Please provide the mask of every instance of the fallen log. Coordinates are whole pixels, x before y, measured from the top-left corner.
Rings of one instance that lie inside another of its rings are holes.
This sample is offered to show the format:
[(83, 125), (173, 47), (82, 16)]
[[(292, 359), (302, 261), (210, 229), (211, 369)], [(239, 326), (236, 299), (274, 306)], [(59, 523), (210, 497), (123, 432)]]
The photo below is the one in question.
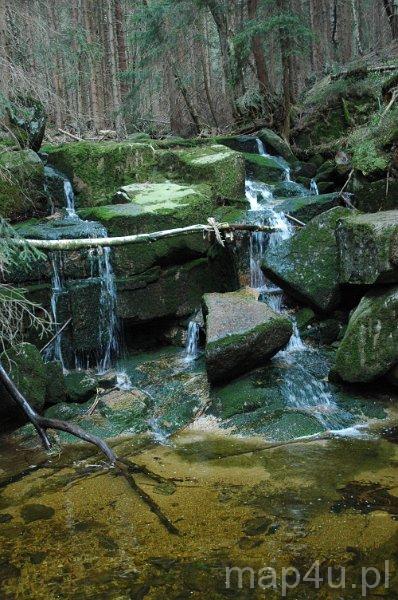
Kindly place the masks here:
[[(97, 247), (113, 247), (136, 243), (150, 242), (154, 242), (164, 238), (201, 232), (206, 233), (210, 233), (215, 231), (214, 225), (206, 225), (198, 224), (186, 227), (147, 233), (118, 237), (87, 238), (77, 239), (48, 240), (28, 239), (11, 239), (10, 243), (20, 246), (26, 246), (26, 244), (37, 249), (51, 251), (74, 250)], [(252, 224), (234, 224), (222, 223), (216, 225), (216, 229), (220, 232), (230, 233), (231, 232), (260, 232), (271, 233), (277, 231), (277, 228), (268, 226)]]

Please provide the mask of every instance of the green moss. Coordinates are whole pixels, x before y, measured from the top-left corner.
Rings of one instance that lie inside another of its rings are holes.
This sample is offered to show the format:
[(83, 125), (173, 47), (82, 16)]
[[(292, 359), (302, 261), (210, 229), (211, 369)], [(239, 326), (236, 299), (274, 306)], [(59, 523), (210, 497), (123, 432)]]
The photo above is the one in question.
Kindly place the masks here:
[(314, 218), (307, 226), (300, 230), (291, 238), (283, 242), (276, 248), (268, 252), (263, 264), (263, 269), (266, 274), (294, 296), (319, 310), (328, 312), (332, 310), (338, 305), (340, 298), (339, 270), (337, 248), (335, 237), (335, 229), (339, 219), (351, 214), (350, 210), (342, 207), (336, 207)]
[(21, 150), (16, 152), (10, 151), (0, 153), (0, 216), (15, 221), (38, 214), (45, 214), (47, 207), (47, 199), (44, 192), (44, 167), (38, 155), (32, 150)]
[(46, 372), (46, 368), (39, 350), (31, 344), (27, 343), (21, 343), (8, 351), (0, 357), (1, 362), (8, 368), (11, 377), (16, 386), (32, 406), (37, 410), (41, 410), (45, 402), (47, 382)]
[(288, 164), (283, 164), (279, 161), (277, 159), (265, 157), (258, 155), (249, 153), (245, 153), (244, 156), (246, 163), (247, 173), (254, 178), (264, 182), (279, 182), (282, 178), (283, 173)]
[(367, 382), (386, 374), (392, 366), (398, 362), (398, 331), (396, 317), (398, 310), (398, 287), (376, 289), (366, 294), (350, 319), (346, 333), (337, 351), (334, 371), (344, 380), (350, 382)]
[(49, 162), (54, 165), (72, 179), (77, 196), (77, 206), (92, 206), (109, 203), (114, 195), (121, 186), (134, 182), (144, 182), (150, 178), (156, 165), (155, 150), (149, 143), (88, 142), (84, 141), (45, 148), (49, 155)]
[(336, 193), (322, 195), (293, 198), (284, 201), (276, 207), (276, 210), (289, 214), (304, 222), (308, 222), (319, 214), (339, 205), (339, 195)]

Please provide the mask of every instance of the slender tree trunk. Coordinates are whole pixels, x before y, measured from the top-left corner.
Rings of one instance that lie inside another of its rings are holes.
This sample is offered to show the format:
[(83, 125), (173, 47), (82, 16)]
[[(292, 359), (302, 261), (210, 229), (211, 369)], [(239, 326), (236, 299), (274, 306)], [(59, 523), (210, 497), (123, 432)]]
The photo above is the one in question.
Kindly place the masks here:
[(363, 51), (360, 33), (359, 18), (357, 8), (356, 0), (351, 0), (351, 4), (353, 20), (353, 32), (355, 43), (356, 51), (359, 55), (363, 55)]
[[(257, 34), (252, 37), (251, 46), (256, 68), (257, 78), (259, 86), (259, 90), (264, 102), (264, 108), (268, 107), (269, 99), (269, 92), (270, 86), (261, 37)], [(248, 15), (249, 19), (254, 21), (257, 17), (257, 12), (259, 0), (247, 0)]]
[(394, 0), (382, 0), (388, 19), (392, 33), (393, 39), (398, 39), (398, 3)]
[(124, 137), (125, 133), (125, 128), (121, 111), (121, 102), (116, 55), (115, 36), (114, 22), (113, 20), (115, 13), (113, 0), (106, 0), (107, 14), (107, 37), (110, 61), (110, 74), (112, 90), (113, 106), (115, 117), (116, 130), (119, 137)]
[(7, 7), (6, 0), (0, 0), (0, 89), (2, 94), (7, 97), (9, 93), (9, 66), (7, 48), (8, 44), (7, 33), (7, 22), (6, 18), (7, 12)]
[(84, 13), (84, 20), (86, 32), (86, 40), (89, 47), (89, 66), (90, 70), (89, 75), (89, 86), (90, 90), (92, 122), (94, 130), (97, 131), (100, 129), (100, 121), (98, 97), (98, 92), (95, 74), (95, 67), (92, 54), (93, 50), (93, 35), (91, 22), (90, 7), (88, 0), (83, 1)]
[[(126, 50), (125, 33), (123, 25), (124, 17), (121, 0), (115, 0), (115, 17), (116, 37), (117, 43), (118, 59), (119, 73), (122, 74), (127, 71), (127, 57)], [(128, 87), (125, 81), (122, 79), (120, 82), (120, 94), (122, 101), (128, 93)]]
[[(284, 137), (288, 142), (290, 134), (290, 123), (291, 115), (290, 115), (292, 103), (292, 82), (291, 71), (290, 48), (289, 41), (283, 26), (279, 27), (280, 41), (281, 59), (282, 65), (283, 93), (284, 122), (282, 132)], [(280, 13), (284, 13), (289, 6), (286, 4), (286, 0), (277, 0), (277, 5)]]

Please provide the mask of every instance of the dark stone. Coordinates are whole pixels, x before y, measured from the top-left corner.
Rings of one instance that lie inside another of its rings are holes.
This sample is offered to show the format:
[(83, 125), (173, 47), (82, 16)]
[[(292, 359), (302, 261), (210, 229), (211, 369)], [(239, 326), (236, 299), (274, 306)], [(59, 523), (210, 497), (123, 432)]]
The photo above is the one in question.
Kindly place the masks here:
[(41, 520), (48, 520), (52, 518), (55, 514), (55, 510), (51, 507), (45, 505), (39, 504), (27, 504), (22, 507), (21, 512), (21, 516), (26, 523), (34, 522)]

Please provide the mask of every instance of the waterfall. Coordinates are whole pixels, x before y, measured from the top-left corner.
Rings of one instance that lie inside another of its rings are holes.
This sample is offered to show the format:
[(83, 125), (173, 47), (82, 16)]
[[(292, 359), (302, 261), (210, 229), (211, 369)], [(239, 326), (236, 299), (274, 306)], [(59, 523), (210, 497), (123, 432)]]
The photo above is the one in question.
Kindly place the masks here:
[(187, 361), (191, 361), (195, 360), (198, 356), (199, 352), (199, 343), (200, 327), (198, 322), (192, 320), (189, 323), (188, 327), (186, 344), (185, 355)]
[(75, 200), (73, 188), (69, 179), (64, 178), (64, 192), (66, 203), (66, 207), (67, 215), (72, 218), (78, 218), (75, 209)]
[(51, 282), (52, 291), (51, 298), (51, 312), (55, 330), (55, 336), (53, 341), (45, 351), (45, 359), (49, 361), (55, 360), (61, 363), (64, 373), (67, 372), (64, 361), (62, 351), (62, 346), (63, 332), (60, 332), (62, 325), (59, 321), (58, 310), (58, 302), (61, 295), (65, 292), (62, 277), (62, 253), (58, 251), (59, 252), (54, 252), (49, 255), (52, 273)]
[(101, 353), (101, 357), (98, 364), (98, 370), (102, 373), (108, 370), (111, 366), (113, 356), (117, 354), (119, 345), (118, 340), (118, 321), (116, 311), (117, 296), (116, 291), (115, 279), (110, 259), (111, 249), (108, 247), (104, 247), (101, 252), (98, 248), (98, 268), (101, 285), (100, 304), (100, 311), (101, 321), (99, 334), (102, 344)]
[(291, 176), (291, 171), (290, 167), (286, 167), (286, 169), (284, 171), (284, 181), (289, 182), (291, 182), (292, 181)]
[(270, 155), (266, 152), (265, 147), (261, 139), (260, 138), (256, 138), (256, 142), (258, 150), (258, 154), (261, 156), (265, 157), (269, 157)]
[[(115, 279), (111, 263), (111, 251), (110, 247), (92, 249), (88, 253), (87, 258), (90, 270), (90, 280), (100, 281), (100, 295), (99, 302), (100, 316), (99, 347), (97, 353), (97, 371), (102, 374), (111, 367), (113, 358), (117, 355), (119, 348), (119, 326), (116, 309), (117, 299)], [(60, 361), (65, 371), (65, 360), (62, 354), (62, 341), (63, 333), (58, 333), (61, 326), (58, 316), (58, 301), (61, 294), (68, 293), (62, 274), (62, 252), (50, 253), (50, 259), (52, 271), (52, 288), (51, 307), (55, 328), (56, 336), (53, 342), (47, 350), (46, 359)], [(59, 177), (63, 180), (64, 197), (67, 216), (78, 223), (84, 223), (78, 216), (75, 210), (75, 199), (72, 184), (65, 176), (59, 173)], [(75, 359), (75, 368), (87, 368), (90, 363), (89, 356), (83, 360), (76, 354)], [(101, 233), (105, 238), (108, 232), (103, 228)]]
[(316, 179), (312, 179), (310, 183), (310, 190), (312, 195), (319, 195), (319, 189), (316, 181), (314, 180)]

